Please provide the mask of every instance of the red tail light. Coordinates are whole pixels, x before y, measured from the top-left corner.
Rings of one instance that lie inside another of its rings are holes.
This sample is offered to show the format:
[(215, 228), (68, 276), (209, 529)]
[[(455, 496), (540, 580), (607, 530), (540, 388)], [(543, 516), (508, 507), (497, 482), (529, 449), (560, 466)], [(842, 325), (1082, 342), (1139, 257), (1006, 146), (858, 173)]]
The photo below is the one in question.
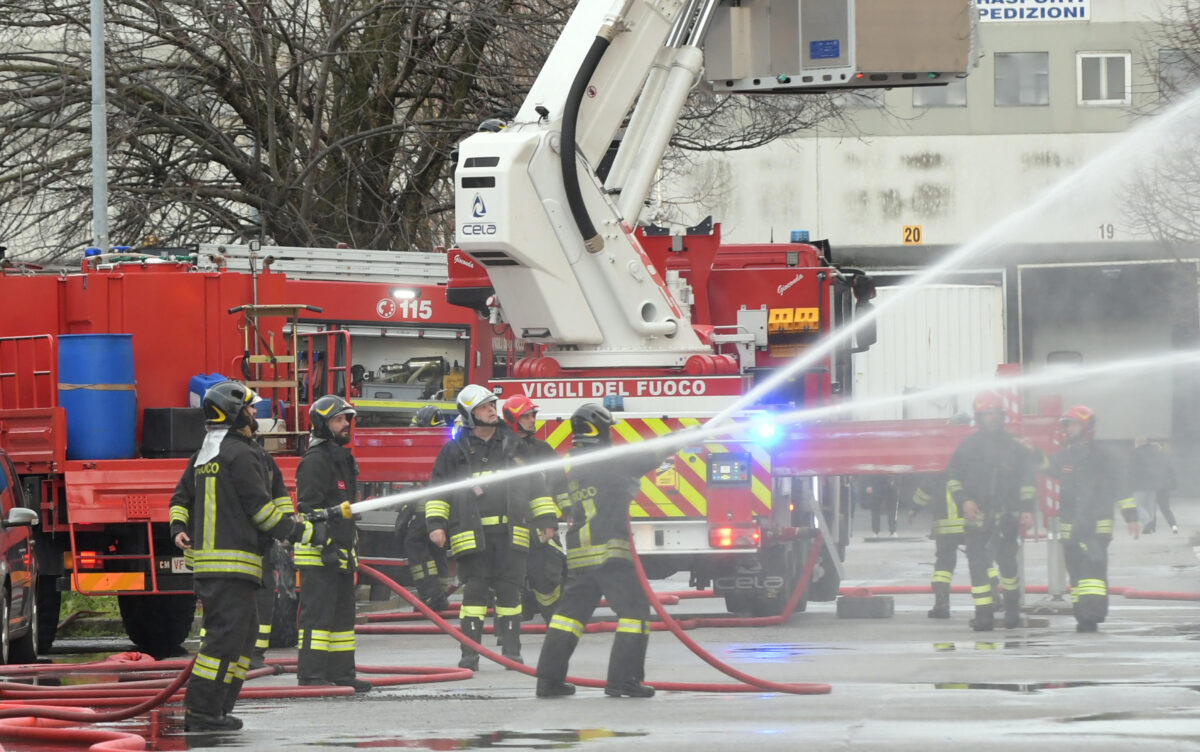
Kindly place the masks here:
[(721, 549), (744, 548), (757, 548), (761, 539), (761, 532), (757, 526), (720, 526), (710, 528), (709, 535), (710, 547)]
[(95, 551), (80, 551), (77, 558), (77, 565), (79, 569), (94, 569), (100, 567), (100, 562)]

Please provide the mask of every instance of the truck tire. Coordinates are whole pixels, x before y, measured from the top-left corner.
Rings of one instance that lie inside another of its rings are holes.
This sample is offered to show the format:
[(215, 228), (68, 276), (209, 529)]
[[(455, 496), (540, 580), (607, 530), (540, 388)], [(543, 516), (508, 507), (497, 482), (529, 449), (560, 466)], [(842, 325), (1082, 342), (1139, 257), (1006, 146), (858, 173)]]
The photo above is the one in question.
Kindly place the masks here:
[[(752, 611), (757, 616), (776, 616), (781, 614), (795, 587), (799, 574), (799, 565), (796, 547), (792, 544), (779, 544), (770, 548), (764, 555), (763, 578), (774, 582), (777, 578), (783, 585), (773, 588), (762, 587), (754, 593)], [(797, 605), (796, 611), (805, 611), (807, 603), (807, 593)]]
[(193, 625), (195, 612), (195, 595), (189, 593), (165, 595), (118, 595), (118, 603), (124, 627), (132, 642), (156, 659), (183, 654), (182, 643), (187, 637)]
[(46, 655), (50, 650), (54, 642), (60, 616), (62, 593), (57, 589), (55, 576), (38, 576), (36, 593), (38, 626), (37, 631), (37, 654)]
[(21, 664), (31, 664), (37, 662), (38, 652), (38, 631), (39, 627), (38, 620), (39, 613), (37, 599), (34, 598), (28, 602), (31, 609), (28, 630), (20, 637), (11, 640), (9, 656), (12, 663)]

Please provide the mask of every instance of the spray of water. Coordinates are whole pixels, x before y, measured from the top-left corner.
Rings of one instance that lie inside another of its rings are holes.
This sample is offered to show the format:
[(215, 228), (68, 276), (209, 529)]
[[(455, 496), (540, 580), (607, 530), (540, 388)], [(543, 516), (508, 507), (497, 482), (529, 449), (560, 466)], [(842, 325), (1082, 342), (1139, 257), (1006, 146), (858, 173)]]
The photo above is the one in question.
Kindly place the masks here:
[[(1126, 374), (1200, 365), (1200, 350), (1172, 352), (1166, 355), (1126, 359), (1075, 367), (1067, 367), (1009, 377), (954, 382), (915, 394), (889, 396), (802, 409), (771, 415), (772, 422), (780, 426), (831, 419), (850, 414), (855, 410), (902, 404), (907, 401), (952, 395), (989, 389), (1017, 389), (1115, 377)], [(701, 426), (643, 441), (575, 455), (568, 461), (571, 466), (603, 462), (645, 452), (654, 452), (663, 457), (706, 438), (719, 437), (739, 437), (754, 429), (754, 424), (745, 422), (714, 425), (711, 421)], [(435, 486), (417, 489), (361, 501), (352, 505), (352, 510), (358, 513), (408, 504), (463, 489), (476, 487), (564, 467), (568, 462), (566, 457), (514, 468), (482, 477), (474, 477)], [(854, 423), (847, 421), (847, 430), (852, 430)]]
[(1145, 121), (1125, 134), (1121, 139), (1076, 171), (1039, 193), (1023, 208), (996, 223), (976, 238), (922, 271), (875, 309), (832, 332), (800, 356), (715, 415), (704, 426), (720, 426), (798, 373), (810, 368), (861, 329), (916, 292), (966, 263), (1000, 247), (1008, 239), (1019, 236), (1043, 208), (1114, 175), (1124, 174), (1130, 165), (1145, 161), (1147, 156), (1170, 142), (1164, 137), (1180, 127), (1190, 127), (1200, 111), (1200, 89), (1159, 116)]

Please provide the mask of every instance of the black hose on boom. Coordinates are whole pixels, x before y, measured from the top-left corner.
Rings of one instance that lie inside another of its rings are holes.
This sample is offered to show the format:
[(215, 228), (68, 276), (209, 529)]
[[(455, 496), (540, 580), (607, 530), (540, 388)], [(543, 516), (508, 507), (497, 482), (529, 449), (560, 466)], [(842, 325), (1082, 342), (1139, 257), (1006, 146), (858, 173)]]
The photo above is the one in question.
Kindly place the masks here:
[(577, 169), (576, 140), (576, 127), (580, 107), (588, 85), (610, 43), (606, 36), (596, 36), (574, 79), (566, 100), (562, 123), (560, 156), (563, 181), (569, 207), (576, 225), (584, 241), (586, 248), (591, 254), (600, 251), (603, 244), (587, 211), (580, 188)]

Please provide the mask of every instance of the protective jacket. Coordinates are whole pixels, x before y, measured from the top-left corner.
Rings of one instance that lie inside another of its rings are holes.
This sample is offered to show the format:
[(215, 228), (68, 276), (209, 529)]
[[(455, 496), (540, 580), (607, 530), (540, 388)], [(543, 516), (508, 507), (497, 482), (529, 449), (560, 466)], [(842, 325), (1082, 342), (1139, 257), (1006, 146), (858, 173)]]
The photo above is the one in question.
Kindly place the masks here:
[[(513, 434), (513, 455), (515, 463), (529, 465), (555, 461), (559, 459), (559, 455), (547, 442), (531, 436), (520, 436)], [(569, 497), (565, 470), (560, 467), (542, 472), (540, 476), (545, 488), (546, 493), (552, 497), (560, 509), (566, 506)]]
[(215, 457), (197, 467), (195, 454), (190, 458), (171, 499), (169, 509), (170, 533), (173, 538), (181, 532), (188, 532), (193, 545), (184, 555), (190, 560), (195, 578), (230, 577), (246, 579), (262, 583), (262, 557), (265, 552), (263, 535), (280, 539), (297, 539), (304, 527), (283, 512), (285, 503), (290, 513), (290, 501), (279, 477), (278, 482), (270, 477), (270, 467), (279, 472), (273, 461), (253, 440), (230, 430), (222, 441)]
[[(530, 543), (530, 527), (547, 528), (556, 526), (557, 508), (552, 498), (541, 493), (540, 483), (524, 478), (455, 490), (425, 501), (426, 522), (430, 532), (437, 530), (447, 531), (451, 555), (458, 557), (481, 551), (487, 546), (483, 528), (507, 525), (511, 531), (509, 542), (515, 549), (528, 550)], [(482, 440), (469, 431), (464, 431), (445, 444), (435, 460), (430, 486), (501, 472), (514, 466), (515, 436), (510, 432), (497, 429), (489, 440)]]
[(1119, 506), (1126, 522), (1137, 521), (1137, 506), (1128, 490), (1122, 466), (1113, 453), (1092, 441), (1078, 441), (1067, 444), (1050, 459), (1051, 474), (1059, 480), (1059, 530), (1064, 540), (1077, 540), (1100, 536), (1112, 536), (1114, 504)]
[(966, 501), (972, 500), (988, 515), (1034, 511), (1036, 495), (1033, 477), (1034, 469), (1040, 458), (1040, 453), (1021, 444), (1013, 435), (1001, 430), (980, 430), (964, 438), (953, 454), (946, 470), (947, 490), (960, 511)]
[[(355, 502), (358, 466), (349, 449), (328, 440), (314, 439), (297, 468), (297, 508), (300, 513), (307, 514), (313, 511), (338, 506), (346, 501)], [(338, 517), (328, 520), (326, 540), (295, 546), (296, 567), (316, 567), (325, 566), (352, 571), (357, 567), (356, 552), (357, 531), (353, 520)]]
[(629, 538), (629, 508), (638, 491), (641, 477), (659, 465), (660, 458), (652, 454), (642, 454), (636, 456), (615, 458), (611, 460), (573, 466), (568, 469), (569, 498), (564, 513), (570, 520), (567, 536), (567, 551), (568, 569), (573, 570), (589, 567), (597, 567), (612, 559), (632, 560)]

